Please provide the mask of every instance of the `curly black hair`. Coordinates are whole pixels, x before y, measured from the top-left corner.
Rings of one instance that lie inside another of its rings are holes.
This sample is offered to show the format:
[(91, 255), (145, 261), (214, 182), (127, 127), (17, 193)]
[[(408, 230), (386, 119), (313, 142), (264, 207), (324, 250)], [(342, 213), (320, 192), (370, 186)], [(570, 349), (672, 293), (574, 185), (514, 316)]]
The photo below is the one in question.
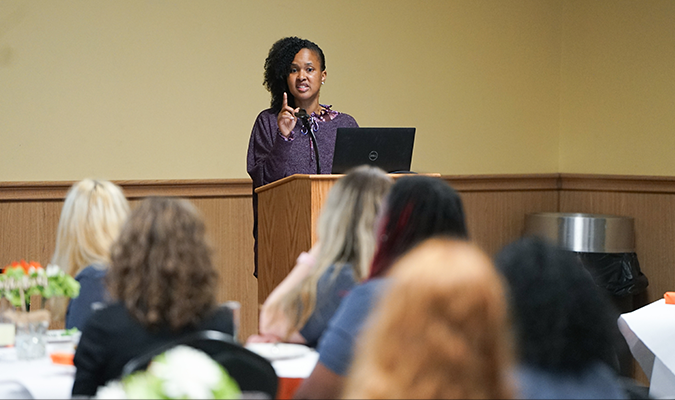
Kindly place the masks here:
[(616, 326), (615, 312), (608, 296), (596, 286), (590, 274), (572, 253), (559, 248), (539, 238), (527, 237), (508, 245), (495, 257), (495, 265), (509, 284), (510, 302), (521, 361), (526, 364), (545, 369), (569, 372), (578, 372), (596, 362), (603, 362), (611, 366), (616, 363), (614, 330)]
[(289, 91), (287, 80), (290, 70), (291, 63), (299, 51), (305, 48), (314, 52), (319, 58), (321, 65), (321, 72), (326, 69), (324, 53), (318, 45), (308, 40), (295, 37), (287, 37), (279, 40), (273, 44), (265, 61), (264, 70), (264, 79), (263, 84), (271, 94), (271, 108), (277, 113), (280, 111), (283, 103), (283, 92), (288, 93), (288, 105), (295, 108), (295, 100)]

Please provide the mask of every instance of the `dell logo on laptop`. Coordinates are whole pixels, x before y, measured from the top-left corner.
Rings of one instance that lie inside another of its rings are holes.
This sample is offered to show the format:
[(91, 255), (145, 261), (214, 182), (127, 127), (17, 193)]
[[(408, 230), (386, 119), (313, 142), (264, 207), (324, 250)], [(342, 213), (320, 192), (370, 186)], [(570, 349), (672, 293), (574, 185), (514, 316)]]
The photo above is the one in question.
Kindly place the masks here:
[(373, 151), (370, 152), (368, 156), (370, 161), (374, 161), (377, 160), (378, 156), (379, 156), (378, 152), (373, 150)]

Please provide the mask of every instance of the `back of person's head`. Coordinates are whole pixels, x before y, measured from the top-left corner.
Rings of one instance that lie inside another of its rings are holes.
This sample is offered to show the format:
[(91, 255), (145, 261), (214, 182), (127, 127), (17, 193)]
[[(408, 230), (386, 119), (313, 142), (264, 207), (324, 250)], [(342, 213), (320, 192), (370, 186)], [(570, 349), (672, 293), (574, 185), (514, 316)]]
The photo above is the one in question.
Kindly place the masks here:
[(510, 299), (521, 363), (545, 369), (567, 372), (580, 371), (595, 362), (602, 361), (610, 365), (614, 364), (612, 330), (616, 324), (610, 302), (594, 283), (591, 276), (573, 255), (539, 238), (530, 237), (521, 239), (507, 246), (496, 256), (495, 263), (509, 285)]
[(363, 280), (368, 274), (376, 245), (375, 238), (375, 223), (383, 198), (391, 186), (392, 180), (383, 170), (370, 166), (362, 166), (351, 170), (332, 187), (320, 215), (318, 223), (318, 238), (321, 245), (321, 250), (316, 264), (325, 268), (333, 264), (352, 264), (357, 276), (357, 280)]
[(392, 267), (389, 285), (371, 314), (358, 345), (355, 358), (344, 393), (346, 398), (510, 398), (513, 392), (507, 374), (512, 362), (506, 303), (502, 283), (488, 256), (469, 242), (437, 237), (426, 241), (405, 255)]
[(197, 209), (187, 200), (171, 198), (152, 197), (144, 200), (131, 214), (112, 250), (112, 262), (108, 278), (111, 295), (123, 303), (133, 316), (147, 328), (166, 324), (175, 329), (196, 324), (215, 307), (215, 292), (217, 281), (217, 273), (212, 264), (211, 249), (206, 239), (204, 222)]
[(364, 280), (368, 274), (376, 245), (375, 236), (375, 222), (384, 197), (391, 186), (392, 180), (383, 170), (370, 166), (361, 166), (348, 171), (346, 175), (338, 180), (331, 189), (321, 212), (318, 223), (318, 238), (320, 246), (316, 262), (310, 273), (300, 284), (281, 299), (278, 305), (270, 304), (271, 308), (280, 307), (296, 329), (300, 329), (310, 317), (316, 306), (316, 298), (322, 294), (317, 292), (318, 281), (331, 266), (335, 268), (333, 276), (337, 276), (342, 268), (351, 268), (356, 282)]
[(371, 270), (370, 277), (376, 277), (384, 275), (397, 258), (422, 241), (433, 236), (445, 236), (463, 239), (468, 238), (462, 202), (458, 193), (444, 181), (438, 178), (423, 176), (408, 176), (397, 179), (385, 200), (378, 230), (378, 247), (375, 254)]
[(121, 189), (109, 181), (101, 180), (84, 179), (71, 187), (66, 197), (58, 225), (55, 251), (52, 257), (51, 263), (59, 266), (71, 276), (76, 276), (78, 272), (90, 265), (98, 265), (105, 268), (110, 262), (110, 247), (117, 238), (129, 212), (129, 205)]

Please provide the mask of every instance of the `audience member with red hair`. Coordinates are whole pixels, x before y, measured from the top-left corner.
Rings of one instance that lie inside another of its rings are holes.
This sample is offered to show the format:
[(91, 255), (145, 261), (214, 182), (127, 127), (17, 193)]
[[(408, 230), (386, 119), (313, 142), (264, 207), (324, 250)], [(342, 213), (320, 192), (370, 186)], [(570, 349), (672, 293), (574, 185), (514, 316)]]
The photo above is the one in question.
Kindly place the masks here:
[(504, 291), (500, 277), (488, 256), (469, 242), (440, 238), (429, 240), (412, 250), (393, 266), (390, 275), (391, 283), (366, 323), (346, 385), (344, 398), (365, 399), (386, 399), (395, 398), (426, 399), (513, 398), (509, 376), (511, 363), (511, 348)]

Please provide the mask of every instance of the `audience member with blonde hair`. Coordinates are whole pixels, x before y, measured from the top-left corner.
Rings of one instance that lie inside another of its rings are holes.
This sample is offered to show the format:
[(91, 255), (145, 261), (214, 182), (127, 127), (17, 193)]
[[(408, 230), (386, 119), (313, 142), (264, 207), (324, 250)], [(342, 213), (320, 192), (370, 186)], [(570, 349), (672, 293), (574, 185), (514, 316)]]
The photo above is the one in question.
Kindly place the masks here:
[(81, 284), (80, 295), (69, 303), (66, 315), (66, 327), (82, 329), (92, 310), (92, 306), (107, 301), (107, 292), (103, 282), (110, 259), (110, 247), (116, 239), (129, 213), (129, 205), (121, 189), (109, 181), (86, 179), (74, 184), (67, 194), (57, 229), (56, 247), (51, 262), (75, 278)]
[(93, 396), (99, 387), (110, 380), (119, 378), (125, 364), (133, 358), (192, 332), (203, 330), (216, 330), (229, 334), (233, 334), (233, 318), (230, 309), (218, 306), (216, 299), (217, 273), (212, 262), (212, 251), (207, 242), (204, 222), (196, 208), (186, 200), (167, 198), (147, 198), (131, 214), (112, 250), (108, 280), (111, 296), (117, 301), (92, 314), (81, 337), (74, 359), (77, 370), (72, 391), (73, 396)]
[(387, 274), (392, 265), (406, 252), (428, 238), (442, 235), (465, 240), (468, 236), (462, 202), (457, 192), (441, 179), (425, 176), (407, 176), (397, 179), (385, 199), (376, 226), (377, 248), (367, 280), (353, 288), (343, 300), (318, 344), (319, 360), (314, 369), (295, 394), (297, 398), (335, 398), (340, 395), (353, 355), (353, 345), (374, 302), (388, 283)]
[(353, 366), (348, 377), (344, 397), (359, 399), (429, 399), (512, 398), (511, 384), (508, 375), (511, 364), (511, 351), (505, 298), (502, 283), (488, 256), (471, 243), (443, 238), (430, 239), (414, 249), (397, 262), (390, 273), (391, 283), (373, 311), (360, 338)]
[(332, 187), (318, 221), (318, 243), (307, 253), (302, 253), (294, 269), (270, 295), (263, 305), (260, 317), (260, 336), (251, 337), (248, 341), (290, 341), (315, 346), (343, 297), (354, 285), (367, 277), (375, 248), (375, 220), (384, 196), (392, 184), (392, 179), (381, 169), (369, 166), (361, 166), (350, 171)]

